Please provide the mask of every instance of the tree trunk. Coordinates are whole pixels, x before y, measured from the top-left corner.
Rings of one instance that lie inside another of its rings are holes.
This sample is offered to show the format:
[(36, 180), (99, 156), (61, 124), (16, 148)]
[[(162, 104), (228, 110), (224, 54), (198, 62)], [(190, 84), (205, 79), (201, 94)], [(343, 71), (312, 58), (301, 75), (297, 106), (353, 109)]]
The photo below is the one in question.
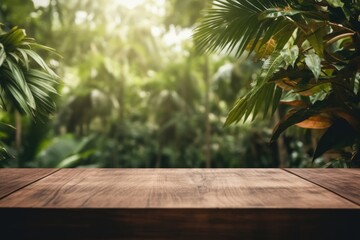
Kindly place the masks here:
[[(22, 140), (22, 127), (21, 116), (19, 112), (15, 111), (15, 125), (16, 129), (15, 138), (15, 148), (18, 156), (20, 155)], [(21, 161), (19, 159), (18, 162), (19, 167), (23, 167), (23, 165)]]
[(210, 80), (208, 56), (205, 56), (204, 70), (204, 74), (205, 86), (206, 87), (205, 92), (205, 143), (205, 157), (206, 167), (209, 168), (211, 167), (211, 126), (209, 117), (210, 111), (210, 90), (211, 82)]
[[(280, 135), (277, 141), (278, 157), (279, 163), (279, 167), (282, 168), (288, 167), (288, 154), (286, 148), (285, 142), (283, 137), (284, 136)], [(277, 109), (274, 115), (275, 121), (275, 123), (278, 123), (280, 120), (280, 113), (278, 109)]]
[(159, 143), (157, 156), (156, 159), (155, 167), (158, 168), (162, 167), (161, 166), (162, 154), (162, 145), (163, 144)]
[(15, 114), (16, 130), (15, 145), (17, 152), (19, 152), (21, 147), (21, 140), (22, 130), (21, 117), (19, 113), (17, 111)]

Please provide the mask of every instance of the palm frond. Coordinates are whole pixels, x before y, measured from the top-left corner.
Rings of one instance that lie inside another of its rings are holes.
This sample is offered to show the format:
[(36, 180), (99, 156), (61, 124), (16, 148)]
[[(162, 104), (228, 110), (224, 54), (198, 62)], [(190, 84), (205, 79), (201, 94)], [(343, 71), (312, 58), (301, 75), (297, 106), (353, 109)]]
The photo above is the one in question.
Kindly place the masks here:
[[(204, 15), (194, 33), (194, 38), (196, 45), (200, 50), (210, 51), (225, 51), (229, 53), (233, 53), (239, 57), (246, 49), (251, 41), (253, 41), (251, 51), (260, 43), (265, 43), (273, 36), (281, 33), (286, 29), (289, 31), (287, 27), (294, 25), (293, 21), (286, 16), (298, 14), (298, 12), (287, 9), (289, 5), (295, 4), (295, 1), (285, 0), (278, 0), (274, 1), (266, 0), (220, 0), (214, 2), (213, 7), (207, 10)], [(292, 26), (291, 34), (287, 34), (289, 38), (297, 26)]]
[(53, 86), (53, 82), (57, 79), (53, 79), (52, 75), (42, 72), (38, 70), (31, 70), (25, 74), (28, 81), (29, 88), (30, 88), (33, 94), (37, 108), (37, 112), (40, 118), (43, 118), (52, 113), (56, 110), (56, 106), (54, 101), (53, 96), (58, 94), (56, 90)]
[(275, 83), (269, 81), (272, 76), (279, 68), (281, 66), (285, 64), (285, 60), (287, 56), (282, 52), (275, 52), (263, 65), (262, 73), (253, 87), (247, 94), (239, 99), (229, 113), (228, 117), (224, 125), (229, 125), (233, 123), (239, 122), (241, 120), (246, 121), (252, 114), (252, 120), (256, 117), (261, 110), (263, 110), (263, 116), (266, 117), (271, 106), (271, 113), (274, 113), (280, 101), (282, 94), (282, 88), (277, 87)]
[[(0, 88), (4, 91), (6, 99), (21, 113), (42, 118), (54, 112), (55, 110), (55, 104), (53, 100), (53, 95), (58, 93), (54, 87), (59, 78), (56, 74), (46, 63), (34, 49), (41, 49), (55, 53), (54, 49), (38, 44), (34, 39), (27, 37), (24, 30), (15, 27), (7, 32), (1, 31), (0, 36)], [(36, 64), (29, 65), (32, 62)]]
[(24, 96), (25, 100), (26, 99), (29, 106), (31, 108), (35, 110), (36, 108), (36, 106), (34, 98), (31, 91), (25, 78), (24, 73), (20, 67), (9, 58), (8, 59), (7, 57), (6, 62), (12, 74), (15, 87), (16, 86), (18, 86), (19, 91), (23, 92)]

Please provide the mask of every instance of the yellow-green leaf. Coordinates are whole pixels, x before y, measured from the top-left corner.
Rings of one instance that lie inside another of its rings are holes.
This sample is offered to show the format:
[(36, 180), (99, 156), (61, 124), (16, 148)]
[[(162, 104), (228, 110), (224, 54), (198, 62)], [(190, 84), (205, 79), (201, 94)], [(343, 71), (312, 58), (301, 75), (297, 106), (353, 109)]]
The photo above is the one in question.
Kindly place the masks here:
[(320, 75), (321, 71), (321, 60), (319, 56), (317, 54), (313, 53), (308, 53), (310, 54), (306, 54), (305, 58), (305, 62), (307, 66), (312, 72), (315, 78), (318, 79)]

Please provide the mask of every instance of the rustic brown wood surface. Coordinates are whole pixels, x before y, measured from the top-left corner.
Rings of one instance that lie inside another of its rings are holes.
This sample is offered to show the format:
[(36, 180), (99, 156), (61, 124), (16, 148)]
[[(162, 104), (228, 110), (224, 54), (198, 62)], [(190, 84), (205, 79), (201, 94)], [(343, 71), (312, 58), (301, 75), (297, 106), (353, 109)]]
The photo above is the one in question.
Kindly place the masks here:
[(0, 199), (24, 187), (56, 171), (58, 170), (54, 169), (1, 169), (0, 167)]
[(71, 208), (99, 208), (103, 207), (110, 208), (355, 208), (359, 206), (319, 186), (280, 169), (135, 169), (63, 169), (16, 192), (0, 201), (0, 207), (20, 207)]
[[(358, 171), (337, 169), (332, 170), (312, 169), (297, 170), (281, 169), (62, 169), (46, 173), (41, 177), (32, 179), (25, 184), (13, 190), (0, 200), (0, 239), (328, 239), (356, 239), (360, 222), (359, 188)], [(21, 178), (25, 175), (22, 169), (5, 169), (0, 172), (0, 180)], [(28, 172), (27, 176), (33, 176), (39, 173), (40, 169), (33, 169), (34, 175)], [(326, 179), (327, 174), (331, 180)]]
[(297, 175), (321, 186), (340, 195), (345, 198), (350, 200), (360, 205), (360, 169), (286, 169), (289, 171)]

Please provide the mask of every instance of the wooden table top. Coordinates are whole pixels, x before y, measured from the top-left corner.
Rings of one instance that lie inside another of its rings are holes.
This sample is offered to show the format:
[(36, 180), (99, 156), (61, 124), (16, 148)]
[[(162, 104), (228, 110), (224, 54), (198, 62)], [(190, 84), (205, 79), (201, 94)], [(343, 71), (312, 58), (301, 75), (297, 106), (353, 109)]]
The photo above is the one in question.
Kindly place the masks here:
[[(256, 235), (257, 223), (270, 224), (268, 231), (279, 240), (281, 236), (292, 237), (291, 232), (303, 230), (315, 235), (310, 236), (330, 238), (337, 235), (328, 230), (329, 224), (336, 224), (344, 227), (344, 232), (349, 233), (348, 227), (360, 225), (360, 169), (0, 169), (0, 213), (26, 219), (22, 226), (41, 229), (48, 224), (48, 217), (53, 216), (54, 221), (65, 229), (70, 226), (70, 221), (84, 221), (91, 225), (91, 221), (98, 222), (93, 216), (110, 216), (111, 222), (118, 221), (129, 230), (139, 226), (150, 230), (134, 238), (153, 236), (166, 238), (170, 236), (162, 232), (155, 232), (160, 220), (163, 228), (173, 229), (174, 220), (184, 224), (190, 232), (191, 228), (199, 234), (208, 229), (215, 231), (205, 236), (237, 237), (241, 222), (247, 228), (242, 233), (251, 238)], [(305, 225), (309, 221), (317, 226), (313, 231)], [(134, 229), (124, 235), (132, 239)], [(326, 229), (330, 233), (317, 232), (317, 229)], [(63, 220), (56, 220), (60, 210)], [(225, 228), (227, 232), (224, 236), (219, 229)], [(192, 224), (186, 223), (188, 218), (192, 218)], [(188, 233), (183, 233), (182, 237), (189, 237)], [(83, 217), (78, 220), (79, 210)], [(107, 217), (99, 217), (106, 222)]]
[(59, 169), (0, 169), (0, 207), (41, 208), (360, 208), (360, 170), (354, 169)]

